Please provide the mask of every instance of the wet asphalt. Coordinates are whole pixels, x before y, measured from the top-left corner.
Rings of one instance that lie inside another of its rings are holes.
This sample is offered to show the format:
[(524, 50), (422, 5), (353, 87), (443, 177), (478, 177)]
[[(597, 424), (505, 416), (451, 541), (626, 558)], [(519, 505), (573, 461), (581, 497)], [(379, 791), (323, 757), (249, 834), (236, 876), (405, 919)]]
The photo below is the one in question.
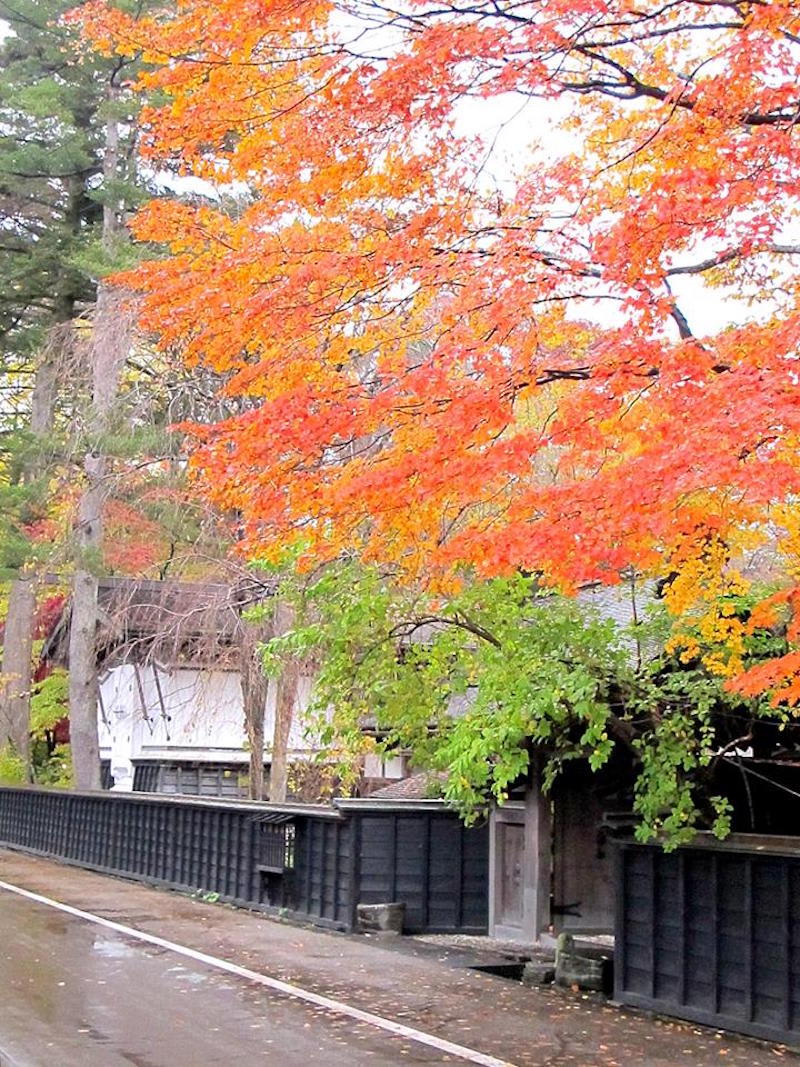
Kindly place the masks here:
[(301, 1003), (245, 980), (182, 958), (169, 950), (130, 941), (122, 936), (32, 902), (0, 892), (0, 1067), (229, 1067), (237, 1064), (319, 1065), (341, 1065), (449, 1062), (442, 1054), (382, 1033), (374, 1028)]
[[(550, 987), (536, 990), (468, 968), (463, 953), (402, 938), (389, 940), (338, 934), (285, 922), (0, 848), (0, 880), (102, 917), (409, 1026), (524, 1067), (764, 1067), (800, 1064), (796, 1050), (616, 1007), (599, 996)], [(0, 1067), (119, 1067), (212, 1067), (216, 1065), (341, 1065), (466, 1062), (460, 1059), (269, 990), (264, 986), (141, 942), (2, 890), (0, 894)]]

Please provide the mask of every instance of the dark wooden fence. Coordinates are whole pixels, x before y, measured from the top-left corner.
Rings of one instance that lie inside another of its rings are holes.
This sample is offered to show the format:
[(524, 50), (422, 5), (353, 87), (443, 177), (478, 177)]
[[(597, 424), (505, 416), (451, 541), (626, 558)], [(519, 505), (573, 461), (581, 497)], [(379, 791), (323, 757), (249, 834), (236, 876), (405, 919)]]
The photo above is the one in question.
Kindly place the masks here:
[(468, 829), (451, 813), (434, 804), (402, 805), (395, 809), (358, 802), (341, 807), (274, 805), (125, 793), (77, 793), (29, 788), (0, 788), (0, 843), (72, 862), (88, 868), (179, 889), (218, 894), (220, 899), (251, 907), (282, 911), (324, 926), (347, 930), (355, 926), (357, 903), (406, 902), (406, 932), (486, 932), (488, 916), (488, 834), (486, 828)]
[(401, 811), (361, 811), (357, 819), (359, 862), (359, 899), (366, 904), (400, 899), (406, 903), (405, 928), (408, 932), (444, 932), (455, 931), (486, 933), (488, 924), (488, 833), (486, 829), (467, 829), (452, 814), (434, 810)]
[(619, 855), (615, 956), (615, 998), (622, 1003), (764, 1038), (796, 1044), (800, 1035), (800, 841), (763, 838), (745, 841), (746, 834), (734, 842), (675, 850), (671, 854), (654, 847), (624, 845)]

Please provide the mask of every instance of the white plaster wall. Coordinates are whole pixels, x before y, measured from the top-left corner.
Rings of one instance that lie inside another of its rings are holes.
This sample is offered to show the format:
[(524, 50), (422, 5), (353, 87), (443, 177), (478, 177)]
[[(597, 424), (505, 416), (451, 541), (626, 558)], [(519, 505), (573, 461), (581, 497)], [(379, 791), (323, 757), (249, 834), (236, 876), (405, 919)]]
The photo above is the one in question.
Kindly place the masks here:
[(98, 703), (98, 729), (101, 757), (110, 760), (113, 788), (122, 791), (132, 790), (133, 782), (132, 748), (136, 721), (134, 697), (135, 689), (135, 677), (132, 666), (125, 665), (110, 672), (100, 678), (100, 699)]
[[(173, 757), (188, 750), (203, 750), (209, 759), (242, 754), (245, 742), (242, 694), (238, 673), (228, 671), (205, 671), (178, 669), (170, 672), (158, 670), (158, 680), (168, 718), (163, 712), (153, 667), (139, 667), (145, 711), (140, 698), (134, 739), (135, 756), (142, 758), (157, 758), (163, 755)], [(196, 754), (191, 758), (203, 758)]]
[[(298, 680), (297, 695), (295, 701), (293, 718), (289, 736), (288, 748), (291, 753), (308, 752), (314, 748), (313, 742), (304, 736), (307, 724), (306, 717), (306, 710), (310, 703), (312, 687), (312, 678), (302, 675)], [(267, 748), (269, 749), (274, 731), (276, 710), (277, 682), (272, 678), (269, 683), (265, 713), (265, 736)]]
[[(108, 671), (100, 680), (101, 699), (98, 706), (98, 726), (102, 758), (109, 759), (116, 789), (132, 788), (133, 761), (137, 759), (159, 759), (246, 763), (248, 759), (240, 678), (237, 671), (175, 669), (171, 671), (158, 668), (158, 684), (152, 666), (138, 666), (141, 691), (133, 664), (125, 664)], [(311, 678), (300, 677), (289, 743), (290, 754), (294, 759), (308, 756), (314, 749), (313, 743), (304, 736), (305, 714), (311, 695)], [(273, 679), (269, 684), (265, 715), (265, 735), (267, 756), (274, 729), (277, 685)], [(159, 700), (159, 684), (163, 701)]]

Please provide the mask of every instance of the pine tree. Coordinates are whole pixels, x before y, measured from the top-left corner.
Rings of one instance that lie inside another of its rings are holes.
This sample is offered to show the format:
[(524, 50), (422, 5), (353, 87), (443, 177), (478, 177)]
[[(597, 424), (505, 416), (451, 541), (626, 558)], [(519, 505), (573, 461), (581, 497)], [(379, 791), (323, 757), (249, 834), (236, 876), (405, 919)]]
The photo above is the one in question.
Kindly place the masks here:
[[(35, 607), (33, 552), (25, 532), (45, 508), (48, 476), (48, 447), (57, 424), (59, 404), (68, 396), (73, 413), (79, 407), (83, 388), (85, 409), (91, 410), (92, 368), (75, 366), (72, 323), (96, 301), (97, 278), (114, 265), (117, 248), (108, 246), (109, 216), (119, 220), (133, 195), (135, 128), (118, 88), (123, 76), (124, 62), (79, 54), (76, 33), (60, 20), (73, 5), (67, 0), (21, 0), (3, 13), (9, 33), (0, 46), (0, 378), (5, 402), (0, 410), (0, 504), (4, 505), (0, 531), (0, 567), (15, 578), (6, 619), (3, 653), (4, 684), (0, 690), (0, 748), (8, 742), (27, 759), (30, 675), (30, 645)], [(107, 158), (108, 127), (113, 126), (118, 138), (111, 167)]]
[(63, 0), (23, 0), (4, 12), (10, 31), (0, 47), (0, 213), (4, 230), (0, 242), (0, 336), (6, 358), (12, 351), (30, 357), (52, 324), (71, 320), (77, 308), (94, 300), (94, 283), (79, 263), (92, 238), (92, 227), (102, 219), (101, 191), (103, 128), (98, 114), (104, 103), (105, 61), (81, 59), (76, 55), (74, 33), (60, 26), (57, 20), (71, 5)]

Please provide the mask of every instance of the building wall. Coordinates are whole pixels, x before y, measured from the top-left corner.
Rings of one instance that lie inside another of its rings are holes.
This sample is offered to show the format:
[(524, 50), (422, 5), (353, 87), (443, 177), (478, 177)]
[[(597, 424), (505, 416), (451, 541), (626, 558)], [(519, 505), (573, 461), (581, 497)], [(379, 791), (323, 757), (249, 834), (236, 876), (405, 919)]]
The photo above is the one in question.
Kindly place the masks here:
[[(239, 674), (235, 671), (176, 669), (169, 671), (147, 665), (124, 664), (110, 670), (101, 678), (98, 717), (101, 758), (110, 760), (115, 790), (129, 790), (133, 783), (133, 764), (135, 760), (176, 760), (241, 763), (246, 764), (249, 759), (244, 721), (242, 692)], [(289, 738), (290, 757), (299, 759), (313, 751), (313, 744), (304, 735), (305, 713), (310, 701), (311, 679), (302, 677), (299, 682), (294, 719)], [(277, 683), (270, 679), (265, 714), (266, 759), (274, 728), (277, 690)]]
[(614, 921), (614, 863), (613, 846), (608, 840), (604, 824), (604, 802), (593, 787), (591, 772), (586, 772), (583, 782), (577, 774), (556, 785), (553, 790), (553, 925), (556, 932), (599, 934), (613, 933)]

